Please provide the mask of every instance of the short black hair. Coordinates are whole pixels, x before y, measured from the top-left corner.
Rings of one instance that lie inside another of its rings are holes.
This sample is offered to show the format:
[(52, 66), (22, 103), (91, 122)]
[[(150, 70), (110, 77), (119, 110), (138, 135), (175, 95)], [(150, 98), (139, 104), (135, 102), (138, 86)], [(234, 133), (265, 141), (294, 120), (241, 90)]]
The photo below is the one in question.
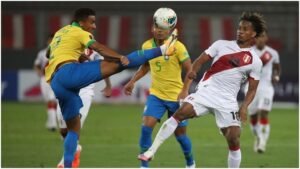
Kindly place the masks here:
[(76, 22), (83, 21), (89, 17), (90, 15), (94, 15), (94, 16), (96, 15), (95, 11), (89, 8), (80, 8), (76, 10), (74, 16), (74, 21)]
[(266, 21), (265, 20), (262, 14), (255, 12), (243, 12), (241, 16), (240, 17), (239, 21), (246, 21), (251, 22), (253, 26), (256, 33), (256, 37), (260, 36), (263, 32), (267, 31)]

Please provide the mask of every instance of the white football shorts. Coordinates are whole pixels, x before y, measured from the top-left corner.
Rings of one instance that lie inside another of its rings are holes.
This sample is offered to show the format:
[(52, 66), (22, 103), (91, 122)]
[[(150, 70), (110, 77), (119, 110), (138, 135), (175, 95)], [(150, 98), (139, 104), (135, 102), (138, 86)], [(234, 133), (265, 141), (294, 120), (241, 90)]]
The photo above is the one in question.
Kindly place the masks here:
[(217, 125), (220, 129), (225, 128), (231, 126), (239, 126), (241, 125), (239, 117), (237, 111), (238, 113), (238, 109), (236, 108), (232, 108), (232, 109), (216, 107), (208, 106), (206, 105), (214, 105), (210, 103), (209, 102), (209, 101), (204, 98), (200, 96), (196, 93), (192, 93), (184, 99), (184, 102), (190, 103), (193, 107), (198, 117), (201, 116), (211, 113), (215, 116), (216, 123)]
[(49, 83), (47, 83), (44, 76), (42, 78), (41, 76), (40, 83), (41, 91), (44, 99), (46, 102), (54, 100), (56, 100), (55, 94), (54, 93)]
[(274, 92), (274, 88), (272, 87), (267, 87), (265, 88), (258, 88), (256, 92), (255, 96), (253, 100), (248, 107), (248, 113), (249, 115), (253, 115), (257, 114), (257, 111), (260, 110), (271, 111), (273, 102)]

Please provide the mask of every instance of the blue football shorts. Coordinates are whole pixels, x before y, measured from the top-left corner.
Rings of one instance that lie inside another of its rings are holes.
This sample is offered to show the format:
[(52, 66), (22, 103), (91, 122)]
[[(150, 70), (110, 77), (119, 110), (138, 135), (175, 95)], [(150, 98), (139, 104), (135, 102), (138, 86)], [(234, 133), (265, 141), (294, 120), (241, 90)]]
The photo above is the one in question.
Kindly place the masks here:
[[(169, 101), (163, 100), (153, 95), (149, 95), (147, 98), (147, 99), (144, 111), (143, 116), (150, 116), (155, 118), (159, 121), (163, 116), (166, 111), (168, 112), (168, 118), (172, 116), (176, 111), (179, 107), (179, 102)], [(188, 122), (189, 121), (185, 120), (178, 124), (179, 127), (187, 126)]]
[(79, 111), (83, 104), (79, 94), (80, 89), (87, 86), (92, 83), (102, 80), (100, 64), (100, 60), (95, 61), (80, 63), (68, 63), (59, 68), (55, 73), (50, 83), (53, 90), (57, 99), (58, 99), (64, 120), (69, 120), (79, 115)]

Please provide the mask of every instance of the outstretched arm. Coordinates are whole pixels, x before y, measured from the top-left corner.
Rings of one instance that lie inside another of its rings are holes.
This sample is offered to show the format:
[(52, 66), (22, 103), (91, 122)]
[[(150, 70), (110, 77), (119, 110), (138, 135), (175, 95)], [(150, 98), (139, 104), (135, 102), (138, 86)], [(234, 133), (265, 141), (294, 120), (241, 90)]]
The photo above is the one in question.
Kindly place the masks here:
[(188, 78), (191, 80), (196, 79), (198, 71), (201, 69), (202, 65), (212, 59), (211, 58), (208, 54), (207, 55), (204, 51), (193, 63), (192, 65), (192, 69), (190, 73), (189, 71)]
[(182, 64), (182, 67), (183, 69), (186, 73), (184, 80), (184, 85), (179, 95), (178, 94), (178, 99), (179, 101), (184, 99), (188, 94), (190, 86), (193, 80), (189, 78), (188, 79), (188, 75), (192, 70), (192, 66), (191, 59), (189, 59), (185, 60)]
[(124, 91), (126, 95), (131, 95), (132, 93), (132, 91), (134, 87), (135, 82), (142, 78), (150, 69), (149, 63), (147, 63), (143, 64), (142, 66), (140, 66), (138, 70), (131, 79), (124, 87)]
[(129, 63), (128, 58), (116, 52), (108, 47), (105, 47), (107, 46), (101, 44), (96, 41), (90, 45), (89, 48), (93, 49), (94, 50), (100, 54), (104, 57), (112, 58), (120, 60), (123, 65), (128, 65)]
[(281, 67), (279, 63), (275, 63), (274, 62), (273, 67), (272, 82), (275, 83), (279, 82), (281, 73)]

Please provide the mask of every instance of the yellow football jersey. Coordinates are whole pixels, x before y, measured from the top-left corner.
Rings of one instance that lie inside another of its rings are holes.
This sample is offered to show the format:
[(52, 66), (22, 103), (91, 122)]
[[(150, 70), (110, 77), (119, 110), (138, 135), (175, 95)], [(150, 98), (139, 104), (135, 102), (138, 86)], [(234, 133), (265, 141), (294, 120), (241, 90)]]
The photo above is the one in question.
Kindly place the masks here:
[(51, 79), (57, 66), (61, 63), (67, 61), (78, 61), (78, 60), (80, 56), (83, 52), (85, 48), (89, 47), (91, 44), (95, 42), (91, 33), (85, 31), (80, 27), (78, 23), (74, 22), (73, 21), (72, 25), (69, 25), (62, 28), (56, 32), (51, 43), (50, 44), (50, 54), (49, 63), (45, 68), (45, 74), (46, 80), (48, 83)]
[[(149, 61), (150, 68), (151, 74), (151, 81), (150, 94), (154, 95), (159, 98), (164, 100), (171, 101), (177, 101), (178, 95), (183, 87), (182, 76), (181, 78), (182, 69), (181, 65), (185, 60), (189, 59), (189, 55), (187, 51), (185, 45), (178, 41), (175, 44), (176, 52), (173, 56), (169, 56), (169, 60), (165, 60), (163, 56), (158, 57)], [(156, 46), (154, 39), (149, 39), (142, 45), (142, 49), (146, 49), (155, 48)]]

